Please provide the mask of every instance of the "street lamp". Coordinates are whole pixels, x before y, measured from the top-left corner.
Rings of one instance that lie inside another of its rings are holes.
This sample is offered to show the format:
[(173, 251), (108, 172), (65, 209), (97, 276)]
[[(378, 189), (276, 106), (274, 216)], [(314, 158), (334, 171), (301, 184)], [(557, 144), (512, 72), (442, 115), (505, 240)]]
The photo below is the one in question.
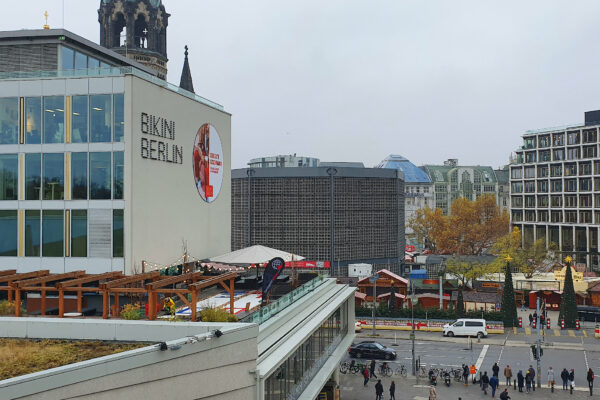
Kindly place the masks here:
[(374, 275), (369, 278), (370, 282), (373, 283), (373, 296), (372, 317), (372, 336), (375, 337), (376, 333), (375, 334), (376, 327), (375, 329), (376, 319), (376, 283), (378, 276), (376, 272)]
[(412, 349), (412, 372), (413, 376), (417, 375), (416, 367), (415, 350), (415, 338), (414, 315), (414, 304), (417, 300), (417, 297), (414, 292), (414, 285), (411, 284), (411, 295), (409, 296), (411, 303), (411, 323), (412, 329), (411, 333)]

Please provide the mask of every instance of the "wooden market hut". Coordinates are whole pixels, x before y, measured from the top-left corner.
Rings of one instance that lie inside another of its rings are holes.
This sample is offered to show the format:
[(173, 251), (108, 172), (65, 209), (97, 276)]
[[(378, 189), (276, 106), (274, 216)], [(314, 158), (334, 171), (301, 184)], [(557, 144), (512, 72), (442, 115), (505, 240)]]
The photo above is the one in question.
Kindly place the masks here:
[[(408, 287), (408, 280), (397, 275), (386, 269), (377, 271), (376, 290), (377, 297), (382, 294), (391, 293), (392, 291), (392, 286), (394, 292), (401, 295), (406, 296)], [(370, 282), (370, 277), (366, 277), (358, 281), (358, 292), (362, 293), (366, 295), (364, 301), (369, 302), (373, 302), (373, 283)]]

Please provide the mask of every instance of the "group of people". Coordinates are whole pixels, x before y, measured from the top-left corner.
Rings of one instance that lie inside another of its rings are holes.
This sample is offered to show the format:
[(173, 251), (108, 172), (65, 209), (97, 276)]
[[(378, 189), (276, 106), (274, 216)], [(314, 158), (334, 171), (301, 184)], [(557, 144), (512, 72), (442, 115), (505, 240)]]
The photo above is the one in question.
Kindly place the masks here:
[[(383, 396), (384, 390), (383, 385), (380, 378), (379, 380), (376, 374), (376, 360), (371, 360), (370, 364), (364, 368), (362, 372), (364, 379), (364, 387), (366, 387), (371, 377), (377, 379), (377, 383), (375, 385), (376, 396), (376, 400), (383, 400)], [(392, 379), (389, 389), (390, 396), (390, 400), (395, 400), (395, 383)]]

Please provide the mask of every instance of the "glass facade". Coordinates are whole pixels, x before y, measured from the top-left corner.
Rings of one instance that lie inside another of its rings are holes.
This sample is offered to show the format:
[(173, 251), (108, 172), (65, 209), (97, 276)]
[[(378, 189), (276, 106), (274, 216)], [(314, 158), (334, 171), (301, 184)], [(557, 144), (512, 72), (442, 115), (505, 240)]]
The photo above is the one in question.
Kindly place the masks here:
[(41, 154), (37, 153), (29, 153), (25, 155), (25, 200), (40, 200), (41, 176)]
[(113, 115), (114, 113), (114, 130), (113, 128), (114, 135), (113, 142), (123, 142), (124, 138), (124, 94), (115, 94), (113, 98), (114, 100)]
[(67, 70), (74, 69), (74, 57), (75, 51), (69, 48), (63, 46), (61, 55), (62, 67), (63, 70)]
[(41, 131), (42, 127), (41, 114), (41, 97), (31, 97), (29, 98), (25, 98), (25, 144), (41, 144)]
[(347, 326), (346, 305), (344, 304), (325, 320), (315, 332), (299, 346), (293, 354), (289, 357), (265, 380), (265, 400), (285, 400), (298, 398), (312, 378), (321, 367), (335, 347), (336, 341), (346, 334)]
[(91, 95), (89, 98), (90, 132), (90, 142), (111, 142), (111, 95)]
[(113, 257), (124, 257), (124, 249), (123, 232), (124, 214), (124, 210), (120, 209), (114, 209), (113, 212)]
[(40, 257), (41, 235), (41, 216), (40, 210), (25, 210), (25, 257)]
[(0, 200), (18, 200), (18, 154), (0, 154)]
[(17, 241), (18, 235), (17, 210), (0, 210), (0, 256), (17, 256)]
[(71, 210), (71, 257), (87, 257), (87, 210)]
[(64, 143), (65, 133), (64, 135), (65, 125), (64, 111), (65, 107), (64, 104), (65, 100), (64, 96), (52, 96), (43, 98), (44, 119), (43, 123), (44, 139), (44, 143)]
[(15, 97), (16, 98), (0, 98), (0, 144), (17, 144), (19, 137), (19, 115), (18, 111), (19, 107), (19, 99)]
[(64, 153), (49, 153), (47, 154), (43, 154), (43, 200), (64, 200)]
[(71, 140), (74, 143), (88, 143), (88, 96), (72, 96), (72, 102), (71, 123), (72, 127)]
[(71, 153), (71, 170), (72, 200), (83, 200), (87, 199), (88, 191), (88, 162), (87, 164), (88, 153)]
[(90, 152), (89, 157), (89, 200), (106, 200), (111, 199), (111, 153), (107, 152)]
[(113, 175), (114, 179), (113, 186), (113, 199), (123, 199), (123, 189), (124, 175), (123, 177), (124, 169), (124, 152), (113, 152)]
[(47, 257), (64, 257), (64, 210), (42, 210), (42, 256)]

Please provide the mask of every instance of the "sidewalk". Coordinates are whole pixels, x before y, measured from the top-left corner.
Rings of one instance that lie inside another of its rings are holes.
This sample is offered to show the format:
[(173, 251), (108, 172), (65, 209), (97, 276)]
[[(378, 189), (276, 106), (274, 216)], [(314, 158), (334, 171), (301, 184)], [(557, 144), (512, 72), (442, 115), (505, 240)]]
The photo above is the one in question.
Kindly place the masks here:
[[(559, 385), (552, 394), (549, 388), (543, 386), (528, 394), (519, 392), (513, 389), (513, 386), (509, 387), (509, 395), (513, 400), (522, 399), (560, 399), (581, 400), (590, 398), (587, 388), (578, 387), (571, 396), (568, 391), (563, 391)], [(361, 375), (341, 375), (341, 400), (375, 399), (375, 387), (376, 380), (371, 380), (365, 389)], [(488, 389), (488, 396), (484, 395), (478, 384), (466, 386), (453, 381), (451, 386), (447, 387), (440, 381), (436, 387), (438, 400), (455, 399), (470, 400), (486, 398), (491, 399), (491, 389)], [(426, 377), (419, 379), (419, 384), (414, 377), (401, 378), (393, 377), (396, 387), (396, 399), (401, 400), (425, 400), (429, 398), (429, 388)], [(384, 387), (384, 399), (389, 400), (389, 388), (392, 378), (383, 378), (382, 383)], [(499, 399), (499, 394), (507, 387), (502, 384), (496, 393), (496, 399)], [(594, 397), (598, 396), (594, 392)]]

